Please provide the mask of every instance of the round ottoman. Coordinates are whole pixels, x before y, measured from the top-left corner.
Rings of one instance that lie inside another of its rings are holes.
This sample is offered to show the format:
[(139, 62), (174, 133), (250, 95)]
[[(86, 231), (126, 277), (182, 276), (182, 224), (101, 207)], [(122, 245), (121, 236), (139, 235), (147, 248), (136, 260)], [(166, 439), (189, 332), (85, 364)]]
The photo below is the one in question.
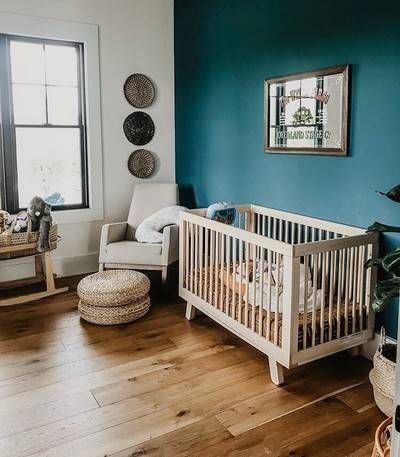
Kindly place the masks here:
[(81, 280), (78, 285), (77, 292), (80, 299), (78, 309), (83, 319), (89, 322), (102, 325), (111, 325), (127, 323), (138, 319), (146, 314), (150, 308), (151, 303), (148, 293), (150, 289), (150, 282), (146, 275), (136, 271), (126, 270), (107, 270), (90, 275)]

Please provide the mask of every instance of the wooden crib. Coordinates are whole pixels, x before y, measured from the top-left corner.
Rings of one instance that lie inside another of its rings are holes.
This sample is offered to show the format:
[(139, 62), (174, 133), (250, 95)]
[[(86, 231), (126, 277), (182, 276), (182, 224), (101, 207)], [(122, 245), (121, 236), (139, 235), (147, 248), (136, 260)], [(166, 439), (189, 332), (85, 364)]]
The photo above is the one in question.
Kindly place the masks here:
[(284, 383), (282, 367), (290, 368), (341, 351), (358, 347), (373, 337), (374, 327), (374, 315), (371, 308), (371, 295), (376, 279), (376, 268), (365, 269), (364, 265), (368, 258), (377, 258), (379, 238), (377, 233), (367, 233), (362, 229), (254, 205), (241, 205), (236, 207), (237, 215), (234, 225), (230, 226), (206, 218), (204, 208), (181, 213), (180, 228), (180, 259), (179, 286), (180, 294), (187, 302), (186, 319), (194, 319), (196, 309), (201, 311), (268, 356), (272, 381), (278, 385)]

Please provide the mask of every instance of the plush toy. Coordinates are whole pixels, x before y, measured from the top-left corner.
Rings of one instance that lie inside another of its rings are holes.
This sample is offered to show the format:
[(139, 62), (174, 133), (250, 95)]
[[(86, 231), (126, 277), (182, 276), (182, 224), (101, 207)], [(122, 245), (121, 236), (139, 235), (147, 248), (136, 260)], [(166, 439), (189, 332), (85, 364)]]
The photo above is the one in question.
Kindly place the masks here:
[(0, 210), (0, 233), (4, 232), (6, 230), (8, 221), (10, 217), (10, 214), (4, 210)]
[(42, 252), (49, 250), (50, 246), (49, 241), (49, 234), (52, 223), (51, 209), (51, 205), (45, 202), (41, 197), (35, 196), (31, 201), (28, 207), (28, 212), (29, 218), (31, 222), (31, 231), (39, 231), (39, 236), (37, 244), (37, 251)]
[(28, 224), (28, 213), (25, 211), (20, 211), (15, 217), (15, 223), (13, 228), (13, 232), (23, 232), (27, 230)]

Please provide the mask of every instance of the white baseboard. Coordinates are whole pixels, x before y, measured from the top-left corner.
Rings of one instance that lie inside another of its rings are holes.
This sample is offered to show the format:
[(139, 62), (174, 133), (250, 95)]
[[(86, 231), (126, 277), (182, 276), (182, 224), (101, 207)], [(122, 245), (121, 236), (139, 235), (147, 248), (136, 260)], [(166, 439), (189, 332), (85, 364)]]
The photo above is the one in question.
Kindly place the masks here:
[[(380, 339), (380, 335), (379, 333), (375, 333), (374, 339), (368, 342), (361, 346), (361, 355), (366, 358), (370, 360), (372, 360), (374, 355), (377, 350), (379, 346)], [(387, 343), (389, 343), (397, 345), (397, 340), (393, 339), (394, 338), (387, 337)]]
[[(53, 257), (53, 268), (58, 277), (62, 277), (90, 273), (98, 270), (98, 252), (91, 252), (78, 256), (67, 256)], [(4, 282), (31, 277), (34, 275), (34, 262), (33, 257), (27, 257), (25, 258), (13, 259), (0, 262), (0, 282)]]

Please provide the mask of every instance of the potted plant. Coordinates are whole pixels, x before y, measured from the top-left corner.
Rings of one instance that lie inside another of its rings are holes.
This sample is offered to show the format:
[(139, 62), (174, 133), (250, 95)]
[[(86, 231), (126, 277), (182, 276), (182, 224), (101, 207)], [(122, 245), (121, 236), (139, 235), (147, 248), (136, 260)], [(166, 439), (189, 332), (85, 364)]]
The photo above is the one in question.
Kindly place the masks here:
[[(370, 379), (374, 389), (374, 394), (375, 400), (378, 406), (386, 415), (391, 416), (393, 412), (393, 400), (395, 392), (396, 345), (386, 343), (385, 331), (382, 329), (379, 347), (374, 357), (374, 367), (370, 374)], [(377, 266), (382, 270), (384, 277), (378, 281), (374, 291), (373, 300), (373, 308), (375, 312), (380, 312), (384, 310), (393, 298), (400, 296), (400, 248), (397, 248), (381, 258), (367, 262), (366, 267)], [(368, 228), (369, 232), (373, 231), (383, 233), (400, 233), (400, 227), (390, 226), (376, 222)], [(400, 203), (400, 185), (393, 188), (386, 193), (378, 191), (378, 193), (385, 196), (395, 202)]]

